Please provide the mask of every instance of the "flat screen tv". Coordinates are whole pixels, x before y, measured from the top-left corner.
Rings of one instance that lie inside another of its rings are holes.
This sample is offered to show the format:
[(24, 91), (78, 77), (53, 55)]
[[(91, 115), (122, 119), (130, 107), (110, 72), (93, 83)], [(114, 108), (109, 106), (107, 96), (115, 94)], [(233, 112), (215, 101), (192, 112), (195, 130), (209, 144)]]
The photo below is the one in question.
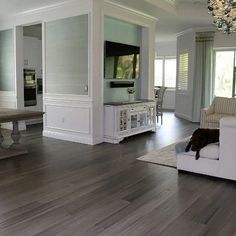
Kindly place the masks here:
[(104, 66), (104, 74), (106, 79), (135, 79), (139, 78), (139, 73), (140, 53), (140, 48), (137, 46), (130, 45), (113, 42), (109, 41), (105, 41), (105, 45)]

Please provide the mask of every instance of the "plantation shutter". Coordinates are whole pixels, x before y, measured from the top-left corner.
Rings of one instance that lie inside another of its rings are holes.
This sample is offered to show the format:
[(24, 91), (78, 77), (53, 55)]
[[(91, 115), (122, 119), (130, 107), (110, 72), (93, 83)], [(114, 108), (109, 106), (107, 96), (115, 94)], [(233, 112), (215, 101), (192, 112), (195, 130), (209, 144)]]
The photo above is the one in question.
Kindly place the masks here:
[(188, 88), (188, 53), (181, 53), (179, 56), (179, 62), (178, 79), (178, 90), (187, 90)]

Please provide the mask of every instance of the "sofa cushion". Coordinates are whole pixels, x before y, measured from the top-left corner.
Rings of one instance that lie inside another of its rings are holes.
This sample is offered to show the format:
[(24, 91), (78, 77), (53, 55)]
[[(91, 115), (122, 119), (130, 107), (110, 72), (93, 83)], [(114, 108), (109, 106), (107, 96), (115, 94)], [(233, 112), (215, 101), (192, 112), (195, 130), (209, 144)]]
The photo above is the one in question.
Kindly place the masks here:
[(215, 113), (232, 114), (236, 114), (236, 98), (230, 98), (220, 97), (216, 97), (214, 101), (214, 109)]
[(207, 116), (206, 117), (206, 121), (209, 122), (214, 123), (218, 123), (221, 118), (226, 117), (235, 117), (234, 115), (230, 114), (216, 113), (212, 113), (214, 114), (211, 114)]
[[(200, 150), (200, 158), (205, 158), (214, 160), (218, 160), (219, 158), (219, 143), (211, 143), (213, 144), (209, 144)], [(191, 151), (187, 152), (184, 152), (183, 154), (191, 156), (194, 156), (195, 158), (196, 152), (192, 151)]]

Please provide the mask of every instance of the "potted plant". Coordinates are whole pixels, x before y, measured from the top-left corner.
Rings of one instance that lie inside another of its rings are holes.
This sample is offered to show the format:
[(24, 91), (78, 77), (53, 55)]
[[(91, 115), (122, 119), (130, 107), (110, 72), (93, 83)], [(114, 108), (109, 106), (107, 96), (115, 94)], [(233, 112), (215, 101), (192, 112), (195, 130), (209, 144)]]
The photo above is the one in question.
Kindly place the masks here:
[(128, 88), (127, 89), (128, 94), (129, 98), (129, 102), (130, 100), (131, 102), (135, 100), (134, 98), (135, 98), (134, 94), (135, 96), (135, 88), (134, 87), (130, 87)]

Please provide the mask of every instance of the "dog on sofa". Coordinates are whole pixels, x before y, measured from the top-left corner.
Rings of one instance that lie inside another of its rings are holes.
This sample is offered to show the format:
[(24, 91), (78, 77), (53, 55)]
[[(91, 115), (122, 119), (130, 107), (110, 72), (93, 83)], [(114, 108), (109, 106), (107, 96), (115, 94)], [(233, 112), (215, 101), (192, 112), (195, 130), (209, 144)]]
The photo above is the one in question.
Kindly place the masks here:
[(199, 128), (194, 131), (188, 144), (185, 149), (185, 150), (187, 153), (190, 149), (190, 147), (192, 151), (196, 151), (196, 154), (195, 159), (198, 160), (200, 156), (200, 150), (207, 145), (211, 143), (214, 143), (219, 142), (219, 129), (205, 129)]

